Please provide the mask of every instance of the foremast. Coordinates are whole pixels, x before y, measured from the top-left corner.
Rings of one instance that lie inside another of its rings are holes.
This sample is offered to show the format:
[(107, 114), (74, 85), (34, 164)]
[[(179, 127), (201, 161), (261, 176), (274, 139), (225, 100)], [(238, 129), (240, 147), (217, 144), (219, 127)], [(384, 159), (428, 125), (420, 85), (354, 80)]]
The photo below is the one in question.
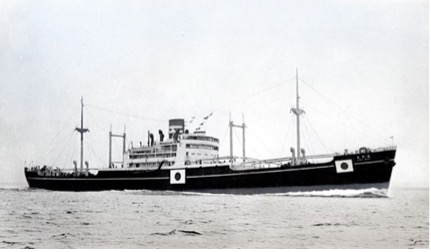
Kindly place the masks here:
[[(80, 158), (80, 174), (82, 174), (83, 170), (83, 147), (84, 133), (88, 132), (90, 130), (88, 129), (83, 127), (83, 108), (84, 106), (83, 101), (83, 96), (81, 99), (81, 126), (79, 129), (78, 127), (74, 129), (77, 131), (81, 134), (81, 141)], [(77, 171), (75, 167), (75, 175), (77, 175)]]
[(296, 135), (297, 141), (297, 158), (293, 160), (298, 160), (300, 157), (301, 152), (300, 137), (300, 115), (304, 113), (305, 113), (305, 111), (299, 108), (299, 98), (300, 100), (299, 94), (298, 75), (298, 69), (296, 69), (296, 108), (291, 108), (291, 111), (296, 115), (297, 129), (297, 137)]

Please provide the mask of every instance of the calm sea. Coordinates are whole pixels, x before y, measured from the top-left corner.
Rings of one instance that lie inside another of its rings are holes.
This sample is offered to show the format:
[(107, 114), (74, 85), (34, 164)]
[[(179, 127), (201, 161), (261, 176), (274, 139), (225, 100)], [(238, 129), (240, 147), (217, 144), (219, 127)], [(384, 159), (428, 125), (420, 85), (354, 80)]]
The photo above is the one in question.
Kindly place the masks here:
[(391, 188), (387, 197), (384, 192), (373, 189), (356, 191), (347, 190), (305, 193), (296, 193), (248, 196), (139, 191), (69, 192), (58, 192), (20, 188), (2, 188), (0, 192), (0, 248), (36, 248), (40, 249), (61, 248), (429, 248), (429, 200), (428, 189), (413, 189)]

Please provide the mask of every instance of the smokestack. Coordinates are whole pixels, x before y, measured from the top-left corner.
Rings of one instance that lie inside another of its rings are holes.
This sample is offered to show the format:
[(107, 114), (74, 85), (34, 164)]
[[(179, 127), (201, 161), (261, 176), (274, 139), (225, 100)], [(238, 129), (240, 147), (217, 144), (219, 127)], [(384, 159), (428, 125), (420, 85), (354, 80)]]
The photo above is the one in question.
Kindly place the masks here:
[(154, 136), (151, 132), (150, 135), (150, 146), (154, 146)]
[(185, 127), (185, 123), (184, 119), (170, 119), (169, 122), (169, 139), (172, 139), (174, 134), (178, 131), (177, 135), (178, 134), (183, 134), (184, 132)]
[(173, 135), (173, 139), (175, 143), (176, 141), (177, 143), (179, 132), (178, 128), (177, 131), (176, 129)]
[(164, 136), (163, 132), (161, 131), (163, 130), (159, 130), (160, 143), (161, 142), (163, 142)]

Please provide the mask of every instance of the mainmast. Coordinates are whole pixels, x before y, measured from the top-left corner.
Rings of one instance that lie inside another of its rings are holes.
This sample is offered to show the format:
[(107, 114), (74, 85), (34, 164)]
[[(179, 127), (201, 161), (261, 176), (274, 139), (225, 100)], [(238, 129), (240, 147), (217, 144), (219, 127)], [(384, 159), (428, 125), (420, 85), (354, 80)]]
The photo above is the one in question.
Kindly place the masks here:
[(84, 128), (83, 127), (83, 106), (84, 108), (83, 100), (83, 96), (81, 99), (81, 126), (82, 127), (74, 129), (77, 131), (81, 134), (81, 145), (80, 162), (80, 173), (82, 173), (83, 169), (83, 147), (84, 133), (89, 131), (88, 129)]
[(301, 149), (300, 146), (300, 115), (304, 113), (305, 113), (305, 111), (299, 108), (299, 94), (298, 75), (298, 69), (296, 69), (296, 108), (292, 108), (291, 111), (296, 115), (297, 127), (297, 159), (300, 158)]

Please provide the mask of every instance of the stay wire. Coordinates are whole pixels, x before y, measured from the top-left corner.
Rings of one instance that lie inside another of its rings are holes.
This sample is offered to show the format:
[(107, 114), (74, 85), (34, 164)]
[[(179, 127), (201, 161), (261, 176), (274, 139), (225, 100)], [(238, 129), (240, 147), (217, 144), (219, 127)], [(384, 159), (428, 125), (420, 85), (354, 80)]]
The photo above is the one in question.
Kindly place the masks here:
[(257, 138), (257, 134), (253, 134), (253, 129), (252, 131), (250, 127), (249, 130), (251, 132), (251, 136), (259, 142), (259, 144), (265, 148), (267, 152), (271, 154), (271, 155), (275, 155), (274, 154), (264, 143), (258, 136)]
[(97, 127), (95, 128), (102, 132), (104, 131), (103, 126), (102, 127), (98, 120), (94, 120), (94, 118), (96, 118), (91, 110), (87, 109), (85, 104), (84, 108), (86, 112), (89, 116), (85, 119), (88, 120), (90, 122), (89, 125)]
[(314, 134), (314, 138), (318, 141), (323, 148), (326, 153), (328, 152), (328, 150), (325, 145), (321, 140), (317, 133), (314, 129), (311, 123), (308, 118), (305, 117), (305, 121), (304, 119), (306, 125), (310, 128), (312, 133)]
[(144, 120), (162, 122), (167, 122), (167, 120), (165, 120), (161, 119), (144, 117), (139, 115), (130, 114), (122, 112), (109, 109), (100, 107), (94, 105), (88, 104), (86, 104), (86, 106), (91, 108), (103, 111), (112, 113), (121, 115), (126, 116), (132, 117)]
[(227, 125), (226, 130), (223, 137), (220, 145), (222, 146), (224, 143), (225, 138), (229, 129), (229, 125), (228, 127)]
[[(304, 133), (304, 140), (305, 146), (308, 146), (307, 149), (310, 150), (310, 154), (319, 154), (315, 151), (313, 143), (312, 145), (311, 143), (312, 141), (312, 138), (316, 138), (312, 136), (312, 131), (310, 130), (310, 126), (308, 122), (308, 120), (304, 119), (306, 120), (303, 120), (305, 128)], [(315, 139), (319, 142), (320, 142), (319, 139)]]
[(62, 127), (57, 133), (54, 138), (50, 141), (47, 148), (45, 148), (45, 150), (42, 154), (40, 158), (42, 161), (46, 156), (47, 155), (51, 152), (57, 148), (58, 144), (51, 148), (49, 146), (51, 146), (57, 139), (60, 134), (60, 133), (64, 131), (67, 125), (69, 125), (70, 122), (72, 118), (76, 115), (76, 111), (78, 110), (78, 106), (73, 113), (71, 113), (69, 117), (66, 121), (64, 125)]
[(75, 133), (73, 130), (68, 136), (67, 141), (63, 142), (65, 143), (63, 147), (60, 152), (52, 163), (52, 166), (54, 166), (54, 165), (58, 160), (63, 153), (66, 148), (66, 147), (70, 147), (71, 146), (67, 143), (71, 142), (69, 141), (72, 137), (73, 135), (74, 137)]
[[(211, 111), (217, 111), (221, 110), (221, 109), (229, 106), (249, 99), (254, 97), (258, 95), (261, 95), (280, 86), (285, 84), (285, 82), (283, 82), (273, 86), (262, 89), (251, 94), (247, 96), (242, 99), (238, 99), (230, 102), (226, 104), (216, 107)], [(288, 81), (289, 81), (296, 78), (289, 78)]]
[[(346, 127), (345, 126), (344, 122), (340, 122), (338, 118), (335, 118), (329, 115), (322, 111), (311, 106), (307, 105), (307, 109), (310, 109), (315, 111), (319, 113), (318, 114), (323, 116), (331, 121), (332, 121), (344, 127)], [(353, 127), (352, 127), (347, 128), (352, 131), (356, 132), (361, 135), (366, 137), (370, 137), (380, 143), (382, 142), (382, 139), (377, 138), (377, 136), (375, 135), (368, 135), (364, 133)], [(385, 144), (387, 144), (386, 142)]]
[(72, 159), (73, 161), (73, 156), (75, 155), (76, 151), (77, 148), (72, 148), (72, 151), (70, 156), (69, 159), (65, 159), (63, 165), (63, 170), (64, 168), (68, 169), (66, 168), (66, 164), (69, 160), (69, 163)]
[[(73, 136), (75, 132), (74, 130), (70, 130), (68, 134), (63, 134), (65, 135), (61, 138), (60, 139), (51, 152), (53, 155), (57, 156), (56, 161), (62, 155), (66, 147), (69, 143)], [(49, 163), (50, 161), (41, 159), (43, 163)], [(45, 155), (44, 159), (48, 156), (48, 155), (49, 154)], [(59, 149), (61, 151), (59, 152), (58, 152)], [(54, 152), (54, 151), (58, 151), (55, 153)]]
[(289, 120), (288, 128), (286, 133), (286, 137), (285, 137), (283, 145), (280, 156), (282, 156), (284, 152), (286, 144), (288, 139), (291, 134), (291, 128), (294, 121), (295, 120)]
[(349, 117), (360, 123), (365, 127), (381, 138), (380, 142), (381, 141), (385, 140), (386, 145), (388, 140), (369, 126), (363, 122), (363, 120), (358, 119), (353, 116), (349, 115), (345, 109), (327, 97), (320, 92), (318, 91), (309, 84), (302, 79), (300, 79), (302, 82), (318, 94), (331, 103), (343, 112)]
[[(94, 157), (98, 160), (102, 167), (103, 166), (103, 162), (104, 163), (100, 157), (99, 154), (98, 156), (94, 150), (93, 146), (88, 142), (86, 142), (86, 147), (90, 150)], [(90, 137), (90, 141), (93, 141), (93, 139), (90, 135), (89, 139)]]
[(242, 142), (239, 138), (236, 132), (234, 130), (233, 135), (234, 135), (236, 139), (238, 144), (241, 144)]

